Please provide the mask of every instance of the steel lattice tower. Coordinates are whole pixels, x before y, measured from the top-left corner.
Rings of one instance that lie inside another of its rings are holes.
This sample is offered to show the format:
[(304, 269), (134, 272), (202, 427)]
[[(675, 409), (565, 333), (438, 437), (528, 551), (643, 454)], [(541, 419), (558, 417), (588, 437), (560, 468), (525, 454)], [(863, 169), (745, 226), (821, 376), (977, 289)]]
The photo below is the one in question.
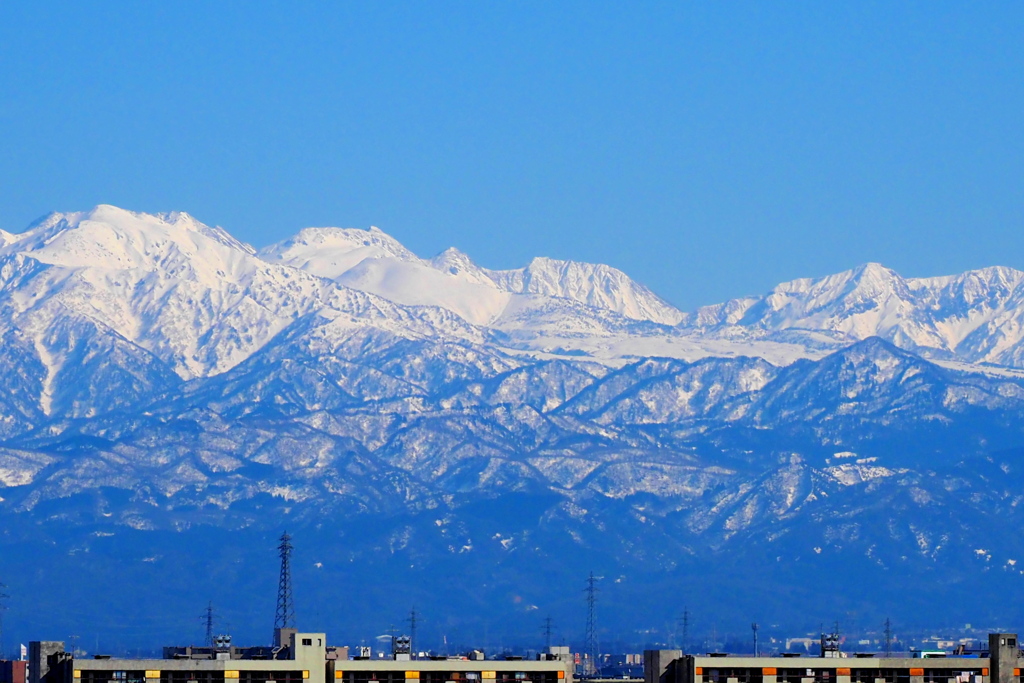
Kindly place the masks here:
[(690, 614), (688, 610), (688, 607), (684, 606), (684, 611), (682, 616), (679, 620), (682, 634), (679, 644), (681, 649), (685, 654), (687, 651), (689, 635)]
[(214, 643), (214, 634), (213, 630), (215, 618), (211, 600), (203, 615), (205, 622), (205, 638), (207, 647), (213, 647)]
[(5, 655), (5, 651), (3, 633), (3, 613), (7, 608), (5, 601), (11, 597), (3, 591), (7, 586), (0, 582), (0, 659), (4, 659)]
[(594, 676), (598, 674), (600, 669), (597, 659), (598, 655), (598, 649), (596, 627), (596, 594), (598, 590), (596, 586), (596, 578), (591, 570), (587, 582), (587, 587), (583, 590), (587, 595), (587, 604), (588, 610), (585, 642), (587, 659), (584, 663), (584, 676)]
[(295, 616), (290, 567), (290, 556), (293, 548), (290, 535), (286, 531), (280, 538), (279, 547), (281, 562), (277, 603), (274, 626), (275, 631), (280, 628), (295, 628)]
[(417, 653), (416, 649), (417, 641), (417, 624), (419, 620), (415, 606), (410, 612), (410, 616), (408, 620), (410, 624), (410, 657), (413, 661), (417, 659)]

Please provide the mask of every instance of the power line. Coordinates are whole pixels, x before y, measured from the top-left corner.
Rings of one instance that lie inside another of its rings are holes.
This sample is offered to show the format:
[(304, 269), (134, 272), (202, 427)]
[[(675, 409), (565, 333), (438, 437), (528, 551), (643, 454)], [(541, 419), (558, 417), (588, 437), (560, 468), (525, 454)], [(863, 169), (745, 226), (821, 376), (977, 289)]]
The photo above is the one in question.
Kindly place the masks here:
[(285, 531), (280, 538), (280, 543), (278, 547), (281, 560), (278, 595), (274, 626), (275, 632), (281, 628), (295, 628), (295, 615), (290, 568), (290, 558), (293, 548), (289, 534)]

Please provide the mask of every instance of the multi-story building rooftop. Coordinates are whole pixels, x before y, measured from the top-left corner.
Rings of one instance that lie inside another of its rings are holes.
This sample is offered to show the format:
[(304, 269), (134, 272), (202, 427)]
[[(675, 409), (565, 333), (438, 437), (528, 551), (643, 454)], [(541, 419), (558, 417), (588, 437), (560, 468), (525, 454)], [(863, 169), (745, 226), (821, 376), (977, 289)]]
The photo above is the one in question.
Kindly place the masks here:
[(812, 657), (789, 656), (761, 657), (732, 656), (712, 652), (703, 656), (685, 655), (679, 650), (649, 650), (644, 653), (645, 683), (1021, 683), (1019, 663), (1020, 648), (1016, 633), (990, 633), (988, 650), (977, 656), (941, 656), (893, 657), (877, 657), (873, 655), (842, 656), (838, 651), (828, 652), (823, 648), (828, 656)]
[(89, 659), (73, 657), (60, 641), (33, 641), (30, 645), (27, 683), (572, 683), (573, 661), (565, 654), (542, 655), (536, 660), (457, 657), (414, 659), (407, 655), (386, 659), (363, 657), (348, 658), (347, 648), (328, 648), (325, 633), (301, 633), (291, 629), (279, 629), (276, 647), (239, 648), (223, 643), (218, 647), (165, 647), (163, 659), (123, 659), (99, 655)]

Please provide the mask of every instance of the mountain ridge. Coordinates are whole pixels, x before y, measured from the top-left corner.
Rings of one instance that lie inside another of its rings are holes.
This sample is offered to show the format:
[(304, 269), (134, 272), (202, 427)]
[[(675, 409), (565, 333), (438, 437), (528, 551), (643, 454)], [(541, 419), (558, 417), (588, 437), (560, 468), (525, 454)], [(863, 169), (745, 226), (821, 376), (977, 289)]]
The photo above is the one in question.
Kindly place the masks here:
[[(101, 204), (90, 212), (50, 215), (0, 246), (0, 254), (19, 254), (54, 267), (168, 270), (178, 277), (195, 266), (191, 260), (214, 257), (194, 274), (210, 290), (212, 280), (227, 278), (243, 288), (251, 285), (248, 271), (289, 267), (320, 283), (319, 288), (342, 286), (376, 295), (402, 306), (435, 306), (451, 311), (473, 325), (512, 333), (516, 348), (533, 353), (581, 352), (614, 364), (621, 357), (649, 355), (650, 337), (670, 340), (670, 355), (690, 360), (708, 355), (758, 354), (776, 363), (817, 356), (852, 341), (877, 335), (934, 359), (1024, 367), (1024, 272), (997, 266), (950, 276), (905, 279), (893, 270), (871, 263), (830, 276), (792, 280), (759, 297), (745, 297), (682, 313), (618, 270), (603, 265), (535, 258), (525, 268), (499, 271), (478, 267), (467, 255), (452, 247), (431, 259), (420, 258), (378, 228), (306, 228), (287, 240), (256, 251), (219, 228), (209, 228), (184, 212), (144, 215)], [(176, 242), (177, 254), (162, 254), (163, 264), (152, 263), (175, 226), (218, 245), (221, 251), (197, 248), (193, 238)], [(147, 242), (146, 233), (165, 224), (163, 241)], [(187, 374), (207, 371), (184, 359)], [(215, 365), (219, 372), (246, 354), (239, 357)], [(610, 326), (604, 311), (622, 318)], [(278, 288), (282, 283), (263, 283), (261, 287)], [(128, 216), (142, 227), (128, 226)], [(142, 251), (127, 246), (137, 241)]]
[[(1000, 531), (1024, 523), (1024, 375), (1016, 365), (1022, 276), (999, 267), (939, 278), (907, 279), (875, 263), (828, 277), (785, 282), (766, 296), (734, 300), (671, 320), (650, 291), (609, 267), (536, 259), (520, 270), (488, 271), (454, 248), (422, 260), (381, 231), (317, 229), (259, 251), (182, 213), (148, 215), (102, 206), (90, 213), (52, 215), (0, 249), (0, 520), (0, 577), (34, 557), (40, 569), (19, 575), (36, 591), (58, 579), (79, 599), (89, 588), (67, 580), (85, 566), (99, 574), (131, 566), (121, 591), (151, 594), (196, 547), (233, 549), (208, 561), (213, 575), (258, 562), (256, 549), (230, 539), (274, 538), (285, 525), (332, 559), (335, 585), (431, 585), (453, 574), (480, 585), (479, 595), (416, 593), (418, 604), (477, 616), (481, 599), (497, 619), (521, 620), (530, 613), (507, 596), (532, 591), (529, 604), (563, 604), (556, 588), (596, 567), (637, 589), (621, 608), (654, 614), (667, 608), (639, 588), (653, 584), (678, 592), (697, 579), (716, 589), (690, 599), (710, 612), (723, 604), (747, 610), (786, 587), (836, 573), (937, 614), (932, 595), (906, 577), (940, 575), (949, 589), (993, 596), (1023, 580), (1024, 541)], [(777, 608), (814, 609), (816, 595), (808, 593)], [(201, 578), (180, 590), (192, 600), (211, 587)], [(758, 586), (747, 606), (737, 602), (736, 585)]]

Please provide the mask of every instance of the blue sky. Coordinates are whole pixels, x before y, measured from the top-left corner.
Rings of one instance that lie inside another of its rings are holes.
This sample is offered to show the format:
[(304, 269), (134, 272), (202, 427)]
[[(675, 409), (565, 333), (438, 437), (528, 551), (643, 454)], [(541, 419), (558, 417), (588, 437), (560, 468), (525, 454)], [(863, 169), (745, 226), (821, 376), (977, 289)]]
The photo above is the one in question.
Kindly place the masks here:
[(1024, 136), (1024, 5), (1017, 3), (610, 3), (596, 2), (242, 3), (26, 3), (0, 3), (0, 227), (16, 232), (50, 210), (80, 210), (104, 202), (144, 211), (184, 210), (260, 247), (310, 225), (379, 226), (425, 257), (456, 245), (485, 267), (519, 267), (535, 255), (610, 263), (624, 270), (683, 309), (766, 290), (781, 280), (821, 275), (877, 260), (909, 276), (937, 275), (997, 264), (1024, 268)]

